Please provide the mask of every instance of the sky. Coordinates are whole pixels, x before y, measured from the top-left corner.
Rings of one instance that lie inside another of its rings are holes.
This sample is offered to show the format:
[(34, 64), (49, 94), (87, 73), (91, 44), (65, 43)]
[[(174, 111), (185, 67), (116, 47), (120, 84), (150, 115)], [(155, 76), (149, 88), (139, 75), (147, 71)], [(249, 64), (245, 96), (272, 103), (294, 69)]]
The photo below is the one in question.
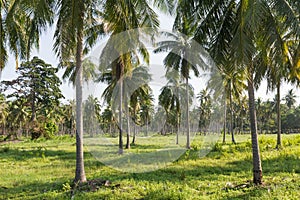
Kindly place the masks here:
[[(160, 92), (160, 88), (166, 84), (166, 81), (164, 77), (165, 70), (163, 64), (163, 59), (166, 55), (166, 53), (156, 54), (152, 53), (153, 47), (149, 45), (148, 50), (150, 53), (150, 72), (153, 76), (150, 85), (153, 90), (155, 98), (157, 98)], [(33, 50), (31, 56), (37, 56), (53, 66), (58, 66), (58, 60), (53, 50), (53, 38), (55, 27), (52, 27), (42, 34), (40, 41), (40, 50)], [(17, 77), (14, 58), (13, 56), (10, 56), (7, 65), (2, 72), (0, 80), (9, 80), (13, 79)], [(99, 97), (102, 93), (106, 85), (100, 84), (95, 85), (93, 84), (85, 84), (84, 89), (84, 98), (91, 94)], [(159, 17), (161, 25), (159, 30), (167, 31), (171, 31), (174, 19), (166, 14), (159, 13)], [(72, 85), (67, 82), (68, 81), (63, 81), (61, 88), (62, 92), (65, 97), (65, 103), (69, 99), (75, 99), (75, 91)], [(266, 93), (267, 89), (267, 82), (264, 80), (260, 87), (256, 93), (256, 98), (259, 97), (265, 100), (269, 99), (272, 100), (276, 94), (273, 92)], [(205, 84), (206, 82), (205, 78), (197, 78), (192, 75), (190, 82), (193, 86), (195, 90), (195, 94), (198, 94), (201, 90), (205, 88)], [(300, 104), (300, 90), (290, 85), (283, 83), (281, 89), (282, 98), (287, 94), (288, 90), (294, 88), (294, 92), (297, 96), (297, 103)], [(92, 52), (93, 56), (98, 57), (96, 49), (105, 45), (105, 39), (100, 41)], [(58, 76), (61, 77), (63, 73), (63, 69), (58, 72)]]

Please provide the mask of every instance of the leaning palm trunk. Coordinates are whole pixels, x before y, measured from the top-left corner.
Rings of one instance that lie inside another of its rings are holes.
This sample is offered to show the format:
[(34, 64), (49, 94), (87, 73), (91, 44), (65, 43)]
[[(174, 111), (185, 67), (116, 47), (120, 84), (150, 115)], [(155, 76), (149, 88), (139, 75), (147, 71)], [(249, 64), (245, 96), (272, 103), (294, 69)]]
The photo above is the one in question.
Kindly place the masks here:
[(77, 37), (77, 41), (76, 62), (76, 67), (77, 71), (76, 78), (76, 167), (75, 178), (74, 182), (85, 182), (86, 180), (85, 172), (84, 168), (84, 164), (83, 143), (83, 125), (82, 104), (82, 98), (83, 94), (82, 81), (82, 62), (83, 40), (83, 35), (82, 31), (78, 31)]
[(189, 89), (188, 85), (189, 87), (188, 83), (189, 85), (188, 80), (188, 76), (186, 79), (186, 96), (187, 100), (186, 105), (187, 105), (186, 110), (186, 118), (187, 116), (186, 120), (187, 136), (187, 141), (186, 148), (188, 149), (192, 148), (190, 146), (190, 134), (189, 119)]
[(280, 81), (278, 81), (277, 86), (277, 143), (276, 147), (277, 149), (281, 147), (281, 118), (280, 109), (281, 111), (280, 106)]
[(257, 126), (257, 122), (255, 108), (254, 86), (253, 81), (253, 75), (251, 71), (248, 80), (248, 85), (249, 105), (250, 120), (251, 134), (252, 145), (253, 163), (253, 180), (254, 184), (262, 184), (262, 169), (260, 155), (258, 141)]

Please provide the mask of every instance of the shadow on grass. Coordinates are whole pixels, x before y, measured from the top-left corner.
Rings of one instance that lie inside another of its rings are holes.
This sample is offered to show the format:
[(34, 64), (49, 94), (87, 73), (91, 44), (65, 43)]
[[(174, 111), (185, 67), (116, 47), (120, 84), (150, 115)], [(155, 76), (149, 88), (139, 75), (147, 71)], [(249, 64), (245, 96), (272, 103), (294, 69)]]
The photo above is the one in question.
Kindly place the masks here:
[[(0, 199), (61, 199), (62, 197), (66, 197), (70, 194), (63, 192), (63, 185), (66, 181), (63, 179), (58, 179), (54, 181), (56, 182), (41, 182), (39, 181), (27, 183), (15, 183), (14, 186), (10, 187), (0, 187)], [(47, 196), (47, 198), (44, 197)]]
[(9, 149), (1, 152), (1, 156), (0, 154), (1, 159), (4, 159), (18, 161), (24, 161), (30, 159), (42, 157), (46, 157), (50, 158), (53, 157), (57, 159), (68, 160), (73, 160), (76, 158), (76, 154), (77, 153), (68, 151), (60, 150), (52, 150), (46, 148), (43, 148), (39, 149), (26, 150), (18, 149)]

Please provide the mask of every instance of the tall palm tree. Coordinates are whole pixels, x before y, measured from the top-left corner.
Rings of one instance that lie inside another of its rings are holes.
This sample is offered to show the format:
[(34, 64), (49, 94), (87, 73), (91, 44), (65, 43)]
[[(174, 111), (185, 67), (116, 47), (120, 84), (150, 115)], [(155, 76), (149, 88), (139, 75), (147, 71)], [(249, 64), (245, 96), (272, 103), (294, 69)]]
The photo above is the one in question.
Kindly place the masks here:
[[(180, 126), (182, 119), (180, 119), (184, 116), (182, 114), (183, 106), (184, 105), (186, 105), (185, 99), (186, 93), (186, 85), (182, 81), (181, 75), (178, 71), (173, 69), (169, 69), (166, 74), (166, 78), (168, 81), (166, 85), (161, 90), (161, 92), (159, 96), (159, 105), (163, 107), (165, 111), (166, 115), (166, 119), (165, 126), (171, 126), (171, 127), (176, 129), (176, 144), (179, 144), (179, 134)], [(194, 96), (193, 89), (191, 85), (189, 85), (188, 88), (189, 96)]]
[(179, 131), (180, 121), (181, 112), (180, 101), (180, 92), (182, 95), (182, 91), (184, 91), (183, 85), (181, 82), (179, 74), (176, 70), (172, 70), (167, 73), (166, 76), (168, 80), (168, 81), (167, 85), (162, 88), (159, 97), (159, 105), (163, 107), (165, 111), (166, 115), (166, 117), (165, 126), (169, 124), (176, 127), (176, 144), (178, 144)]
[(82, 107), (83, 69), (82, 65), (84, 53), (87, 53), (90, 48), (94, 45), (98, 38), (104, 34), (104, 26), (100, 20), (100, 15), (99, 6), (101, 5), (101, 1), (95, 0), (97, 1), (91, 0), (85, 1), (81, 0), (77, 1), (71, 0), (58, 0), (56, 5), (58, 9), (58, 19), (56, 27), (54, 49), (58, 56), (61, 62), (69, 62), (70, 60), (74, 62), (76, 67), (76, 76), (75, 80), (76, 90), (76, 161), (75, 182), (85, 182), (86, 179), (84, 167), (83, 146), (83, 122)]
[[(193, 13), (197, 13), (195, 16), (201, 19), (197, 26), (195, 38), (199, 42), (211, 42), (210, 48), (214, 58), (218, 60), (228, 60), (237, 67), (241, 67), (247, 71), (250, 120), (253, 152), (253, 180), (255, 184), (262, 184), (262, 171), (257, 136), (257, 126), (255, 109), (254, 86), (254, 75), (257, 68), (256, 62), (258, 55), (259, 48), (258, 39), (263, 36), (271, 36), (273, 32), (265, 31), (270, 29), (265, 28), (271, 26), (268, 23), (268, 17), (272, 16), (276, 19), (282, 19), (283, 23), (292, 30), (294, 36), (299, 39), (299, 18), (297, 17), (299, 12), (299, 5), (293, 1), (279, 1), (265, 0), (261, 1), (251, 0), (235, 0), (215, 1), (213, 5), (210, 0), (204, 1), (195, 0), (193, 2), (196, 8)], [(268, 48), (264, 44), (263, 48)], [(270, 37), (274, 39), (276, 37)]]
[[(209, 87), (213, 89), (215, 91), (216, 95), (221, 95), (221, 94), (225, 95), (224, 123), (223, 142), (224, 144), (225, 142), (225, 138), (227, 122), (227, 111), (229, 110), (230, 129), (229, 130), (231, 137), (232, 143), (236, 143), (234, 138), (233, 125), (233, 116), (234, 112), (233, 107), (234, 100), (238, 103), (239, 103), (243, 93), (246, 88), (247, 87), (245, 82), (246, 78), (245, 70), (239, 69), (229, 64), (231, 63), (227, 62), (226, 64), (219, 63), (218, 66), (218, 70), (216, 75), (212, 76), (210, 80), (209, 81)], [(227, 109), (227, 104), (229, 105), (229, 109)]]
[[(134, 123), (133, 137), (132, 144), (136, 143), (135, 142), (136, 136), (136, 125), (138, 125), (142, 126), (146, 125), (146, 134), (148, 133), (148, 129), (152, 113), (153, 113), (153, 104), (154, 98), (153, 100), (152, 90), (149, 85), (150, 79), (151, 81), (151, 76), (149, 73), (148, 68), (144, 67), (139, 67), (134, 69), (132, 75), (131, 79), (129, 83), (133, 85), (138, 84), (139, 86), (131, 95), (129, 98), (130, 100), (130, 116)], [(127, 139), (126, 146), (128, 148), (129, 139), (129, 135), (127, 135)]]
[(128, 99), (123, 99), (123, 91), (124, 75), (127, 73), (131, 73), (133, 68), (140, 65), (140, 57), (147, 65), (149, 62), (149, 55), (144, 45), (141, 41), (141, 35), (151, 35), (157, 31), (159, 24), (158, 17), (146, 0), (125, 1), (119, 0), (107, 0), (103, 8), (103, 19), (107, 26), (107, 31), (112, 34), (102, 53), (100, 59), (100, 66), (106, 70), (110, 71), (118, 89), (119, 121), (119, 154), (123, 154), (123, 142), (122, 138), (123, 132), (122, 113), (124, 108), (124, 102), (129, 102)]
[[(186, 111), (186, 124), (187, 140), (186, 147), (190, 150), (190, 135), (189, 118), (190, 100), (189, 87), (190, 71), (192, 71), (197, 78), (200, 73), (200, 68), (205, 69), (207, 66), (203, 60), (203, 57), (210, 58), (204, 49), (200, 47), (200, 45), (196, 44), (192, 37), (194, 32), (193, 27), (189, 27), (188, 21), (183, 20), (182, 28), (177, 30), (173, 33), (169, 33), (165, 32), (164, 35), (168, 37), (168, 40), (159, 42), (157, 44), (158, 47), (154, 50), (155, 53), (164, 52), (169, 52), (164, 60), (164, 64), (168, 70), (172, 69), (178, 71), (185, 80), (185, 85)], [(178, 28), (177, 26), (173, 28)]]
[(227, 95), (229, 98), (230, 118), (230, 130), (232, 141), (232, 143), (236, 143), (234, 138), (233, 121), (233, 112), (234, 114), (233, 105), (233, 99), (234, 99), (239, 102), (242, 96), (243, 91), (246, 89), (245, 78), (246, 80), (245, 73), (242, 71), (235, 70), (237, 71), (230, 71), (232, 72), (227, 74), (226, 73), (224, 82), (227, 94)]
[[(129, 140), (130, 136), (130, 106), (136, 107), (135, 103), (138, 103), (138, 101), (144, 101), (151, 94), (151, 90), (148, 84), (151, 80), (151, 76), (149, 73), (148, 68), (144, 66), (139, 66), (141, 67), (136, 67), (130, 70), (123, 74), (122, 95), (122, 101), (125, 101), (123, 107), (121, 108), (125, 110), (127, 126), (127, 137), (126, 148), (128, 149), (130, 148), (130, 144)], [(113, 76), (112, 72), (106, 72), (108, 73), (103, 73), (97, 81), (104, 82), (108, 84), (107, 88), (104, 91), (102, 95), (107, 103), (112, 105), (113, 110), (119, 107), (120, 96), (118, 82)], [(119, 127), (122, 122), (123, 121), (119, 121)], [(121, 120), (122, 118), (118, 119)], [(134, 111), (137, 112), (137, 110)], [(121, 129), (121, 127), (118, 128)]]
[[(281, 147), (281, 116), (280, 112), (281, 108), (280, 106), (281, 96), (281, 84), (283, 81), (294, 82), (291, 78), (295, 73), (293, 69), (293, 60), (291, 54), (291, 46), (297, 45), (295, 38), (300, 37), (300, 33), (297, 34), (290, 25), (286, 25), (286, 23), (278, 13), (279, 11), (274, 9), (274, 7), (268, 7), (268, 11), (266, 16), (267, 26), (263, 29), (266, 33), (262, 36), (262, 40), (261, 42), (264, 46), (261, 52), (263, 54), (262, 59), (265, 59), (261, 63), (265, 62), (265, 64), (261, 65), (259, 72), (266, 76), (268, 83), (268, 89), (277, 91), (276, 99), (277, 105), (276, 109), (277, 115), (277, 148)], [(298, 25), (298, 30), (300, 27), (300, 25)], [(258, 73), (260, 76), (262, 75)]]

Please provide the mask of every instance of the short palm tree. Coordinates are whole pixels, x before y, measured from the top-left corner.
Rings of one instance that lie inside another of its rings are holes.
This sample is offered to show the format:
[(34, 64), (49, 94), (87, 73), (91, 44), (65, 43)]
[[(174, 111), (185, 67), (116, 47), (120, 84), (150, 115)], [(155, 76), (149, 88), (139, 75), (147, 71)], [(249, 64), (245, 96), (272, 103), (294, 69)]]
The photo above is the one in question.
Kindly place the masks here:
[(296, 102), (296, 97), (297, 97), (294, 93), (292, 88), (291, 91), (290, 89), (284, 98), (287, 106), (290, 110), (292, 107), (293, 107)]
[(199, 132), (201, 133), (203, 129), (205, 133), (206, 130), (206, 127), (209, 125), (212, 106), (212, 101), (209, 90), (206, 88), (202, 90), (201, 90), (197, 97), (198, 98), (200, 103), (199, 104)]
[(2, 134), (5, 135), (5, 133), (6, 121), (9, 113), (8, 108), (8, 103), (7, 103), (5, 98), (4, 95), (0, 94), (0, 114), (1, 112), (0, 117), (0, 122), (2, 129)]

